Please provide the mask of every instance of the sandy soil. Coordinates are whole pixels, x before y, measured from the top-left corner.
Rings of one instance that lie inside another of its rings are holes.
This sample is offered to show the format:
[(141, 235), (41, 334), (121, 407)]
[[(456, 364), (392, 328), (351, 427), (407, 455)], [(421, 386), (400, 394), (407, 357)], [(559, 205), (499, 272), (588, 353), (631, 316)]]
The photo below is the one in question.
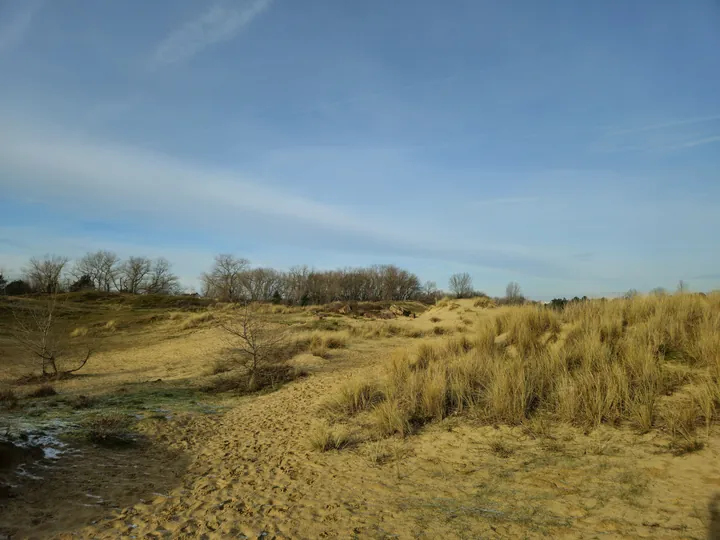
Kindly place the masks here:
[[(451, 418), (407, 439), (360, 443), (344, 450), (320, 453), (309, 448), (307, 441), (321, 403), (341, 383), (361, 371), (375, 369), (387, 359), (393, 347), (412, 342), (407, 338), (351, 341), (349, 349), (335, 351), (327, 361), (309, 355), (298, 359), (312, 374), (270, 394), (230, 399), (226, 413), (213, 415), (187, 414), (144, 427), (155, 443), (144, 449), (109, 450), (92, 448), (66, 458), (0, 510), (0, 530), (12, 530), (16, 538), (529, 538), (548, 536), (559, 538), (707, 538), (709, 498), (720, 489), (720, 437), (712, 434), (704, 450), (676, 458), (663, 449), (666, 441), (657, 433), (640, 436), (628, 431), (605, 428), (587, 434), (568, 428), (548, 428), (542, 435), (529, 429), (473, 425), (472, 419)], [(204, 373), (225, 345), (217, 330), (207, 329), (130, 350), (103, 353), (88, 368), (86, 377), (62, 383), (64, 392), (90, 392), (100, 385), (113, 387), (139, 380), (192, 378)], [(424, 314), (413, 324), (430, 327), (429, 317), (436, 316), (453, 325), (463, 316), (475, 316), (464, 307), (449, 312)]]

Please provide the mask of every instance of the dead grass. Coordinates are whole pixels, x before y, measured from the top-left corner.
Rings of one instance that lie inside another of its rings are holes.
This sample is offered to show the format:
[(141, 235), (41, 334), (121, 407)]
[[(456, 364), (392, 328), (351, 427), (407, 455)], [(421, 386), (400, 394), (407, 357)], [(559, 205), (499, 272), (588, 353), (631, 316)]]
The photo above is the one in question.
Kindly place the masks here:
[(78, 327), (73, 330), (70, 334), (70, 337), (74, 338), (87, 336), (86, 335), (88, 334), (89, 330), (87, 327), (83, 326), (82, 327)]
[(345, 348), (349, 339), (349, 334), (345, 332), (341, 333), (335, 332), (315, 332), (309, 337), (308, 350), (313, 355), (323, 358), (329, 358), (331, 350)]
[[(441, 344), (428, 342), (397, 352), (385, 370), (384, 383), (373, 398), (373, 418), (378, 432), (384, 435), (409, 433), (412, 427), (468, 410), (489, 423), (523, 424), (539, 412), (554, 420), (591, 428), (603, 424), (629, 424), (642, 432), (662, 427), (675, 439), (692, 441), (696, 427), (703, 425), (708, 433), (720, 410), (720, 331), (720, 302), (716, 296), (679, 295), (662, 297), (639, 297), (628, 300), (586, 302), (570, 305), (563, 313), (535, 306), (508, 307), (488, 324), (481, 324), (472, 337), (464, 335)], [(345, 404), (353, 401), (343, 394), (337, 400)], [(365, 409), (346, 407), (349, 412)], [(355, 388), (365, 388), (359, 381)]]
[(359, 337), (365, 339), (399, 337), (420, 338), (425, 336), (425, 332), (419, 329), (408, 326), (386, 322), (378, 321), (360, 324), (350, 327), (349, 332), (350, 336)]
[(492, 453), (497, 456), (505, 459), (511, 457), (515, 453), (515, 449), (510, 445), (506, 442), (499, 440), (494, 440), (489, 444), (489, 448)]
[(189, 316), (181, 325), (181, 329), (185, 330), (197, 328), (207, 324), (215, 319), (215, 315), (210, 312), (202, 312), (204, 313), (194, 314)]
[(103, 329), (107, 331), (112, 332), (116, 331), (118, 327), (118, 324), (116, 320), (112, 320), (108, 321), (104, 324)]
[(376, 383), (359, 379), (351, 379), (341, 386), (339, 390), (331, 396), (329, 400), (323, 404), (322, 408), (328, 412), (348, 415), (352, 415), (370, 408), (378, 403), (383, 399), (383, 395)]

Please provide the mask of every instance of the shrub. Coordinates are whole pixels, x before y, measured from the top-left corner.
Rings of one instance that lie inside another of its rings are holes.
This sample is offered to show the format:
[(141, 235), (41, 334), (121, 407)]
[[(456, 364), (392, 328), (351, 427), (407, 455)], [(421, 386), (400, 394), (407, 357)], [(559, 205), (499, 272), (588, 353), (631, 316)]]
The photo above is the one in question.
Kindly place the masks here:
[(133, 428), (133, 421), (129, 416), (118, 413), (106, 413), (87, 419), (83, 424), (86, 435), (89, 441), (107, 446), (124, 445), (132, 444), (137, 440)]
[(286, 383), (305, 375), (305, 373), (283, 363), (279, 363), (260, 367), (253, 371), (242, 370), (228, 374), (221, 374), (204, 387), (204, 391), (210, 393), (235, 392), (241, 395), (269, 389), (274, 390)]
[(84, 395), (80, 395), (70, 401), (70, 405), (75, 409), (85, 409), (93, 407), (97, 402), (97, 400), (91, 397)]
[(232, 362), (227, 359), (223, 358), (215, 361), (213, 364), (211, 371), (212, 375), (217, 375), (225, 373), (232, 371), (233, 367)]
[(11, 409), (17, 406), (19, 399), (13, 390), (8, 388), (6, 389), (0, 390), (0, 406), (7, 409)]
[(441, 319), (439, 317), (435, 316), (429, 318), (432, 323), (437, 323), (441, 321)]
[(49, 397), (57, 395), (57, 392), (52, 385), (48, 384), (43, 384), (32, 391), (28, 393), (27, 397), (34, 398), (40, 398)]

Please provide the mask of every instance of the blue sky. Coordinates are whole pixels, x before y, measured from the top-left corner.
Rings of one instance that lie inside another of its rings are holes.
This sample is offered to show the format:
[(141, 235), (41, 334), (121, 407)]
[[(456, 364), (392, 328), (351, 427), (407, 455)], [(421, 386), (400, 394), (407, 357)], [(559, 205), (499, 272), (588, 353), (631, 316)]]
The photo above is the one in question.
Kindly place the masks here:
[(94, 1), (0, 0), (0, 266), (18, 272), (30, 254), (56, 253), (73, 257), (104, 247), (120, 254), (165, 255), (186, 284), (193, 285), (217, 252), (230, 252), (279, 269), (302, 263), (321, 268), (395, 262), (444, 287), (453, 272), (470, 271), (477, 289), (501, 295), (508, 280), (518, 280), (527, 296), (607, 295), (633, 288), (673, 287), (682, 278), (696, 291), (720, 288), (720, 45), (720, 5), (716, 0), (556, 1), (455, 1), (219, 0)]

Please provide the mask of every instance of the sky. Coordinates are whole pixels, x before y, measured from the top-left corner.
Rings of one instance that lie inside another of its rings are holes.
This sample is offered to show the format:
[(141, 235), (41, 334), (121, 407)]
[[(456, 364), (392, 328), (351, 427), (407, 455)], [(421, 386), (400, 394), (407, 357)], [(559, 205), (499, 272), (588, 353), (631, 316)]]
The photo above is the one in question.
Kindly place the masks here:
[(697, 292), (720, 288), (720, 8), (719, 0), (492, 1), (366, 0), (126, 0), (0, 0), (0, 267), (17, 275), (31, 255), (58, 254), (74, 258), (96, 249), (168, 258), (186, 286), (193, 287), (218, 253), (232, 253), (281, 270), (300, 263), (321, 269), (394, 263), (444, 287), (454, 272), (470, 272), (476, 289), (501, 296), (508, 281), (517, 281), (529, 298), (615, 295), (632, 288), (644, 291), (660, 286), (673, 289), (680, 278)]

